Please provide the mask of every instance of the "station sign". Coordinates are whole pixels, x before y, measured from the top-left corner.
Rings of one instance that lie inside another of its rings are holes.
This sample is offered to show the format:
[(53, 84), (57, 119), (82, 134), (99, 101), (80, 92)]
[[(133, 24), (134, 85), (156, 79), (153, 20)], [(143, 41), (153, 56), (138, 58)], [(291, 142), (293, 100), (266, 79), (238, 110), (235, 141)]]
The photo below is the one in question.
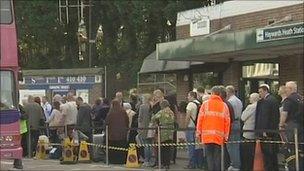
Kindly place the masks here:
[(293, 38), (302, 37), (304, 36), (304, 23), (294, 23), (296, 24), (291, 24), (287, 25), (272, 27), (261, 28), (256, 30), (256, 40), (259, 44), (259, 42), (264, 42), (277, 40)]
[[(61, 76), (51, 77), (33, 76), (25, 76), (23, 80), (24, 81), (20, 83), (22, 84), (31, 85), (37, 85), (56, 84), (91, 84), (100, 83), (102, 79), (101, 80), (101, 76), (97, 75), (95, 76)], [(56, 89), (55, 86), (54, 89)]]

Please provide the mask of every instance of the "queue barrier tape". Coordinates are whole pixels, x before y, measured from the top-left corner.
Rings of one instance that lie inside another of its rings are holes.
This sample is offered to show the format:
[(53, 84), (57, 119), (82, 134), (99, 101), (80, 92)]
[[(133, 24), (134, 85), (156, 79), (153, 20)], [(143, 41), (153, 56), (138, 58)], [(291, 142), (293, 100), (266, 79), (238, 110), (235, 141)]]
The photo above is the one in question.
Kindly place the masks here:
[[(184, 142), (182, 143), (161, 143), (161, 146), (172, 146), (181, 147), (191, 145), (203, 145), (203, 143), (197, 142)], [(295, 144), (295, 142), (291, 142), (275, 141), (263, 140), (259, 140), (261, 144), (262, 143), (279, 144)], [(231, 144), (248, 143), (254, 143), (257, 141), (255, 140), (243, 140), (241, 141), (229, 141), (225, 143), (227, 144)], [(135, 144), (136, 147), (157, 147), (158, 145), (158, 143), (154, 143), (150, 144)], [(106, 145), (90, 143), (86, 142), (84, 143), (88, 145), (88, 146), (92, 146), (105, 149), (107, 148)], [(113, 150), (124, 151), (128, 151), (128, 148), (118, 147), (112, 146), (108, 146), (108, 149)], [(49, 145), (63, 145), (61, 144), (53, 143), (49, 143)], [(304, 145), (304, 143), (297, 143), (300, 145)]]

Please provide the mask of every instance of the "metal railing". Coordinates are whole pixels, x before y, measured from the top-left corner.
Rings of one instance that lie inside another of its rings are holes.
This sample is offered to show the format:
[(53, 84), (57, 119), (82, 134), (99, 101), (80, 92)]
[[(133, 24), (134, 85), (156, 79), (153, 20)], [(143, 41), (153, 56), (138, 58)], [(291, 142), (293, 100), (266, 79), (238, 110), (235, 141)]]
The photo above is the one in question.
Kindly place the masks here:
[[(196, 129), (192, 128), (168, 128), (159, 126), (151, 128), (128, 128), (129, 132), (131, 130), (157, 130), (157, 143), (147, 144), (138, 144), (135, 146), (139, 147), (152, 146), (157, 147), (158, 167), (161, 168), (161, 146), (183, 146), (201, 144), (203, 143), (173, 143), (165, 144), (161, 142), (161, 130), (184, 131), (192, 131)], [(257, 130), (232, 130), (232, 132), (236, 131), (241, 133), (246, 132), (252, 132), (259, 133), (263, 132), (272, 133), (278, 133), (289, 132), (293, 131), (294, 137), (294, 141), (289, 142), (285, 142), (282, 140), (278, 141), (270, 140), (260, 140), (261, 143), (279, 144), (283, 144), (294, 145), (295, 167), (297, 171), (299, 171), (299, 145), (304, 145), (304, 142), (299, 142), (299, 138), (298, 136), (299, 130), (295, 128), (296, 129), (290, 130), (270, 130), (266, 129), (262, 130), (263, 129)], [(105, 149), (105, 159), (106, 165), (109, 165), (109, 150), (121, 150), (126, 151), (128, 150), (120, 147), (113, 147), (109, 145), (109, 129), (108, 125), (100, 127), (92, 127), (92, 129), (100, 129), (105, 130), (105, 145), (103, 146), (98, 145), (99, 144), (88, 143), (88, 145), (97, 145), (97, 146)], [(224, 144), (221, 147), (221, 170), (225, 170), (224, 162), (225, 158), (224, 149)], [(68, 126), (58, 126), (56, 127), (40, 127), (40, 129), (57, 128), (64, 128), (65, 137), (67, 135), (67, 130), (72, 128), (68, 128)], [(256, 140), (249, 141), (243, 140), (238, 141), (231, 141), (225, 142), (226, 144), (233, 143), (237, 143), (239, 144), (244, 143), (255, 142)], [(32, 138), (28, 138), (28, 152), (29, 157), (33, 157), (31, 155), (32, 150), (30, 146), (31, 146), (31, 139)], [(28, 133), (29, 137), (31, 136), (31, 131), (30, 128)], [(79, 129), (79, 127), (74, 126), (73, 129)], [(303, 129), (299, 131), (302, 133)]]

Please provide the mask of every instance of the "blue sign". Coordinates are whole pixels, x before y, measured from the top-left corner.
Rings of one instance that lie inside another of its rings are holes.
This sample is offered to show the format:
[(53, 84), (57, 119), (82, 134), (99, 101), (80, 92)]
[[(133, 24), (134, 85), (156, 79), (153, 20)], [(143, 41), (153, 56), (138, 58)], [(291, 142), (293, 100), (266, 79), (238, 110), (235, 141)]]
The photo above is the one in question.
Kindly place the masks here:
[(90, 84), (101, 83), (101, 76), (69, 76), (51, 77), (32, 76), (26, 76), (25, 78), (24, 76), (24, 80), (23, 84), (30, 85), (40, 85), (61, 84)]
[(304, 35), (304, 23), (296, 23), (294, 24), (287, 25), (265, 28), (257, 29), (256, 32), (256, 41), (259, 42), (263, 42), (276, 40), (292, 38), (303, 37)]

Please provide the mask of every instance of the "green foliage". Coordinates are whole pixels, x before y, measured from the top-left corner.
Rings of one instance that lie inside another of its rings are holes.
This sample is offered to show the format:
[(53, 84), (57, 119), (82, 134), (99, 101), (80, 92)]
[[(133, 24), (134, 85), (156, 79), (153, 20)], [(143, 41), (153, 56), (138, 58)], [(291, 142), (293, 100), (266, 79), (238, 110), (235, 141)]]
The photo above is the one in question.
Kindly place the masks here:
[(18, 35), (18, 43), (22, 64), (24, 68), (49, 68), (56, 65), (60, 67), (58, 61), (60, 60), (63, 32), (63, 27), (59, 23), (57, 19), (57, 5), (56, 1), (15, 1), (15, 5), (16, 19)]
[[(137, 75), (144, 58), (155, 50), (156, 43), (175, 40), (175, 28), (177, 12), (201, 7), (210, 3), (209, 1), (187, 0), (145, 0), (129, 1), (123, 0), (109, 1), (91, 0), (93, 6), (91, 15), (92, 19), (90, 36), (97, 39), (95, 44), (92, 44), (92, 66), (107, 67), (111, 72), (121, 72), (123, 78), (125, 73), (130, 80), (130, 84), (135, 84)], [(84, 61), (78, 61), (78, 41), (77, 37), (78, 23), (77, 10), (71, 9), (69, 13), (70, 22), (68, 24), (59, 22), (58, 17), (58, 0), (32, 0), (30, 1), (16, 1), (16, 16), (17, 20), (19, 44), (23, 67), (32, 69), (45, 68), (69, 68), (88, 67), (88, 54), (85, 55)], [(88, 8), (85, 8), (85, 22), (87, 30), (89, 30), (89, 15)], [(101, 24), (102, 28), (102, 34), (97, 34), (97, 30)], [(167, 25), (169, 20), (172, 25)]]

